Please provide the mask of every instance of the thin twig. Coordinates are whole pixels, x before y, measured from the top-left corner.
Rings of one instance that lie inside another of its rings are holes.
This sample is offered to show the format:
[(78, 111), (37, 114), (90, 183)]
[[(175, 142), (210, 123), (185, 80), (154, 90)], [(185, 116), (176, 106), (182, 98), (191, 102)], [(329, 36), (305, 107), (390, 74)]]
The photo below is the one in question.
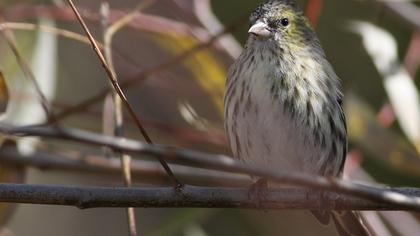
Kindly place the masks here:
[[(105, 59), (109, 66), (111, 71), (117, 80), (117, 74), (114, 66), (112, 52), (112, 42), (113, 36), (116, 31), (110, 34), (110, 27), (116, 24), (119, 20), (109, 27), (108, 24), (109, 10), (109, 6), (107, 2), (103, 2), (101, 5), (101, 10), (102, 22), (104, 30), (104, 46)], [(118, 94), (114, 91), (112, 95), (112, 109), (113, 107), (112, 121), (113, 135), (117, 137), (124, 137), (123, 110), (122, 101)], [(131, 157), (123, 152), (118, 150), (113, 150), (114, 155), (120, 159), (122, 176), (125, 187), (131, 187)], [(130, 236), (138, 236), (137, 231), (136, 218), (134, 208), (128, 207), (126, 211), (128, 226), (128, 231)]]
[[(133, 11), (120, 19), (109, 26), (107, 24), (107, 20), (109, 16), (109, 5), (104, 3), (102, 4), (101, 9), (105, 31), (104, 34), (105, 56), (106, 61), (108, 64), (112, 73), (116, 80), (118, 78), (113, 61), (112, 50), (112, 40), (114, 35), (121, 29), (131, 21), (139, 12), (149, 5), (155, 1), (153, 0), (147, 0), (141, 2)], [(123, 117), (122, 100), (115, 91), (113, 95), (114, 113), (114, 135), (118, 137), (122, 137), (124, 136), (123, 132), (124, 128)], [(117, 150), (113, 152), (120, 158), (121, 162), (121, 170), (122, 170), (125, 187), (132, 187), (131, 168), (131, 156)], [(134, 208), (129, 207), (127, 210), (127, 214), (129, 230), (129, 236), (136, 236), (137, 234), (136, 218)]]
[[(0, 30), (2, 34), (12, 51), (15, 56), (16, 59), (24, 74), (32, 83), (35, 89), (35, 90), (39, 97), (41, 105), (47, 117), (47, 120), (54, 119), (54, 115), (52, 111), (51, 109), (50, 111), (50, 105), (47, 99), (37, 81), (33, 72), (25, 58), (22, 55), (19, 51), (14, 36), (13, 32), (8, 28), (0, 24)], [(1, 17), (0, 18), (0, 22), (3, 21)]]
[[(36, 168), (42, 171), (68, 171), (99, 175), (109, 177), (120, 177), (121, 173), (121, 162), (116, 158), (112, 158), (92, 155), (78, 154), (62, 154), (63, 151), (58, 151), (59, 154), (46, 152), (41, 150), (29, 155), (19, 153), (15, 147), (2, 147), (0, 150), (0, 163), (4, 165), (12, 165), (32, 168)], [(182, 182), (194, 185), (203, 186), (236, 187), (245, 187), (252, 184), (251, 179), (246, 175), (234, 174), (204, 169), (171, 164), (171, 167)], [(132, 174), (137, 183), (143, 183), (165, 185), (171, 182), (165, 171), (161, 167), (159, 163), (151, 160), (133, 160), (131, 167)]]
[[(184, 60), (197, 53), (201, 51), (206, 49), (211, 46), (222, 36), (235, 30), (240, 26), (246, 22), (249, 18), (244, 16), (239, 19), (228, 26), (221, 32), (213, 36), (207, 41), (199, 44), (176, 55), (153, 67), (145, 70), (134, 76), (126, 80), (121, 82), (120, 86), (123, 88), (127, 88), (145, 80), (153, 76), (154, 75), (170, 68), (177, 65)], [(83, 111), (92, 105), (104, 99), (104, 97), (111, 91), (106, 88), (105, 89), (89, 98), (61, 112), (56, 115), (56, 119), (59, 120), (66, 118), (79, 112)]]
[[(89, 40), (86, 36), (67, 30), (55, 27), (30, 23), (10, 22), (3, 22), (1, 23), (0, 24), (0, 29), (5, 29), (24, 30), (31, 31), (38, 30), (49, 33), (61, 36), (70, 39), (81, 42), (86, 44), (90, 44)], [(102, 47), (101, 43), (98, 47)]]
[(143, 154), (161, 158), (168, 161), (183, 165), (236, 173), (242, 173), (265, 178), (271, 181), (278, 182), (284, 184), (290, 184), (320, 190), (326, 190), (349, 195), (383, 203), (394, 204), (400, 205), (400, 207), (418, 211), (420, 210), (420, 197), (414, 197), (393, 191), (386, 187), (370, 186), (353, 183), (349, 181), (323, 177), (300, 172), (288, 171), (281, 171), (269, 168), (265, 168), (260, 166), (251, 166), (235, 161), (230, 157), (222, 155), (215, 155), (184, 149), (180, 149), (159, 145), (153, 145), (124, 138), (111, 137), (80, 130), (61, 127), (43, 127), (39, 126), (23, 127), (17, 127), (0, 123), (0, 132), (11, 135), (20, 136), (39, 136), (72, 141), (99, 146), (105, 146), (116, 149), (135, 154)]
[[(118, 94), (125, 106), (128, 110), (130, 115), (143, 136), (147, 142), (151, 144), (153, 143), (137, 116), (134, 110), (128, 102), (126, 97), (119, 84), (115, 76), (110, 69), (102, 53), (98, 47), (96, 41), (93, 37), (88, 28), (77, 9), (73, 3), (72, 0), (68, 0), (68, 2), (78, 20), (89, 39), (92, 45), (94, 50), (100, 61), (114, 89)], [(160, 163), (177, 186), (180, 186), (181, 184), (176, 178), (167, 164), (162, 158), (158, 158)]]
[[(178, 21), (171, 18), (167, 18), (151, 14), (141, 13), (143, 14), (138, 14), (136, 18), (128, 24), (128, 27), (134, 30), (139, 30), (145, 32), (167, 35), (167, 34), (190, 37), (195, 36), (200, 41), (207, 41), (212, 36), (204, 28), (194, 25), (190, 25), (184, 22)], [(26, 4), (22, 3), (5, 8), (0, 8), (0, 15), (5, 15), (7, 19), (15, 21), (27, 21), (33, 19), (37, 19), (43, 16), (47, 16), (57, 20), (58, 21), (64, 21), (73, 22), (75, 19), (74, 14), (70, 8), (59, 8), (48, 5)], [(100, 15), (96, 11), (92, 11), (87, 8), (78, 8), (85, 20), (96, 22), (100, 21)], [(125, 16), (127, 13), (121, 10), (110, 9), (109, 23), (111, 24)], [(217, 43), (214, 44), (215, 48), (219, 48)]]
[[(104, 35), (104, 44), (108, 45), (110, 46), (105, 48), (105, 56), (107, 60), (109, 66), (112, 72), (113, 71), (116, 75), (112, 55), (111, 48), (113, 36), (120, 30), (128, 24), (138, 15), (141, 10), (145, 8), (149, 5), (153, 3), (155, 0), (148, 0), (146, 1), (142, 1), (134, 10), (113, 23), (110, 26), (106, 28)], [(109, 14), (109, 10), (108, 8), (108, 13), (106, 14)]]
[[(27, 23), (13, 22), (2, 22), (4, 23), (0, 23), (0, 29), (5, 28), (16, 30), (34, 31), (37, 30), (57, 35), (72, 40), (86, 44), (91, 45), (90, 41), (89, 41), (88, 37), (85, 36), (72, 31), (40, 24)], [(123, 55), (121, 54), (116, 53), (114, 54), (120, 58), (124, 59), (125, 62), (131, 63), (133, 67), (137, 68), (137, 65), (134, 64)], [(98, 46), (101, 50), (104, 48), (102, 43), (98, 42), (97, 41)], [(51, 118), (50, 117), (51, 122), (55, 120)]]
[[(260, 209), (311, 209), (334, 210), (414, 210), (397, 204), (387, 204), (334, 193), (327, 191), (323, 192), (323, 202), (319, 198), (319, 193), (299, 188), (285, 188), (274, 190), (267, 190), (262, 192), (263, 196), (258, 202), (249, 197), (249, 188), (217, 188), (185, 186), (180, 194), (172, 188), (134, 188), (114, 187), (110, 188), (102, 187), (73, 187), (23, 184), (0, 184), (0, 202), (41, 204), (75, 206), (81, 209), (104, 207), (129, 207), (166, 208), (171, 207), (182, 208), (237, 208)], [(404, 188), (393, 188), (392, 192), (400, 192), (412, 196), (420, 196), (420, 191), (416, 189)]]

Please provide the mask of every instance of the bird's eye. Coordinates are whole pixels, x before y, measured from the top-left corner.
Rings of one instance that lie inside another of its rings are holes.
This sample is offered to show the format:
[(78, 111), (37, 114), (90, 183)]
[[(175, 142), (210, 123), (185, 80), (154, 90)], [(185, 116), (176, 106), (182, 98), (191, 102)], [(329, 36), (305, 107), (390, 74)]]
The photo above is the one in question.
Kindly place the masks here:
[(268, 21), (268, 26), (273, 29), (279, 28), (281, 26), (285, 27), (289, 25), (289, 21), (288, 18), (283, 18), (279, 20), (276, 20)]
[(289, 25), (289, 21), (288, 18), (282, 18), (280, 23), (282, 24), (280, 25), (287, 26)]

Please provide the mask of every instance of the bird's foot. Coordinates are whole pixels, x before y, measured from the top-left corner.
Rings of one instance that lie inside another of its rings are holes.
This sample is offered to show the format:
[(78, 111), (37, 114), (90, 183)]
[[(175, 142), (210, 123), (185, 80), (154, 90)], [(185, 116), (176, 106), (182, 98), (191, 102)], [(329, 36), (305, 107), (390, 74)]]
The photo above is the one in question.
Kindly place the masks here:
[(330, 222), (330, 213), (327, 209), (326, 211), (326, 206), (328, 206), (328, 199), (324, 190), (315, 190), (309, 189), (308, 191), (307, 189), (306, 199), (308, 202), (312, 201), (316, 201), (318, 206), (318, 209), (312, 209), (311, 212), (318, 220), (322, 225), (328, 225)]
[(248, 195), (250, 200), (255, 204), (257, 208), (260, 208), (262, 200), (264, 200), (265, 196), (264, 195), (265, 191), (268, 190), (268, 184), (267, 179), (263, 178), (259, 178), (254, 184), (253, 183), (250, 187)]
[(321, 209), (325, 209), (327, 208), (329, 204), (329, 200), (327, 195), (325, 191), (321, 190), (318, 194), (319, 194), (319, 198), (320, 206)]

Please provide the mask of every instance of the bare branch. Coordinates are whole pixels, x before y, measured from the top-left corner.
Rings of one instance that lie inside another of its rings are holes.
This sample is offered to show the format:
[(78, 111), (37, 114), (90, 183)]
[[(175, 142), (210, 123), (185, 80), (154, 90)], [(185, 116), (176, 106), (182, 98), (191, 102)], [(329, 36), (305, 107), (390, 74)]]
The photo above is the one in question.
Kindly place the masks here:
[[(4, 27), (1, 23), (0, 26), (0, 30), (7, 43), (11, 49), (20, 67), (21, 67), (22, 71), (29, 81), (31, 81), (35, 89), (35, 90), (39, 97), (41, 105), (48, 119), (54, 119), (54, 115), (52, 111), (50, 110), (50, 106), (48, 100), (42, 91), (42, 90), (37, 81), (34, 74), (25, 58), (22, 56), (17, 47), (13, 32), (8, 28)], [(0, 22), (3, 21), (1, 17), (0, 18)]]
[(0, 132), (11, 135), (24, 136), (40, 136), (66, 140), (70, 140), (82, 143), (100, 146), (105, 146), (116, 149), (135, 154), (143, 154), (161, 158), (168, 161), (184, 165), (237, 173), (245, 173), (254, 176), (259, 176), (277, 182), (284, 184), (289, 184), (306, 187), (314, 189), (319, 189), (332, 191), (383, 203), (396, 204), (403, 208), (409, 208), (413, 210), (420, 210), (420, 198), (402, 194), (383, 187), (362, 185), (343, 180), (290, 171), (282, 171), (256, 166), (249, 166), (239, 162), (235, 161), (230, 157), (222, 155), (215, 155), (189, 150), (159, 145), (152, 145), (124, 138), (111, 137), (80, 130), (61, 127), (43, 127), (39, 126), (25, 127), (16, 127), (0, 123)]
[[(60, 154), (50, 153), (40, 150), (30, 155), (22, 155), (13, 147), (2, 147), (0, 150), (0, 163), (10, 165), (15, 165), (27, 167), (37, 168), (43, 171), (62, 171), (81, 172), (90, 174), (103, 175), (111, 177), (120, 177), (121, 173), (121, 163), (117, 158), (113, 158), (90, 155), (74, 155), (68, 156)], [(251, 185), (252, 183), (251, 179), (246, 175), (234, 174), (204, 169), (170, 164), (171, 167), (182, 182), (200, 186), (244, 187)], [(133, 160), (131, 168), (132, 174), (137, 183), (160, 184), (166, 184), (171, 183), (167, 175), (158, 162), (145, 160)]]
[[(154, 0), (147, 0), (141, 2), (133, 11), (120, 19), (109, 26), (107, 24), (107, 20), (109, 16), (109, 5), (105, 3), (101, 4), (101, 9), (105, 30), (104, 34), (105, 56), (106, 62), (107, 62), (112, 73), (117, 80), (117, 75), (113, 61), (112, 54), (112, 40), (114, 35), (131, 21), (138, 13), (149, 5), (154, 3)], [(118, 137), (123, 137), (124, 124), (123, 119), (122, 97), (121, 99), (115, 91), (113, 95), (114, 115), (114, 135)], [(123, 175), (123, 179), (126, 187), (132, 187), (131, 162), (131, 157), (125, 153), (115, 150), (114, 153), (121, 159), (121, 168)], [(130, 236), (137, 236), (136, 216), (135, 215), (134, 208), (130, 207), (127, 210), (127, 214)], [(161, 161), (161, 163), (175, 183), (180, 184), (174, 176), (171, 169), (165, 162)], [(145, 137), (147, 141), (147, 133)]]
[[(5, 29), (5, 28), (9, 29), (20, 30), (29, 30), (31, 31), (38, 30), (61, 36), (70, 39), (81, 42), (86, 44), (90, 44), (89, 40), (86, 36), (67, 30), (49, 26), (30, 23), (12, 22), (3, 22), (1, 23), (0, 24), (0, 29)], [(98, 47), (102, 47), (101, 43)]]
[[(174, 34), (182, 36), (194, 36), (201, 41), (208, 41), (211, 37), (208, 31), (201, 27), (192, 25), (192, 26), (180, 21), (150, 14), (141, 13), (136, 16), (134, 20), (127, 25), (132, 29), (161, 34)], [(24, 21), (26, 20), (37, 19), (42, 16), (46, 16), (61, 21), (74, 21), (75, 19), (74, 15), (70, 8), (62, 8), (54, 7), (49, 5), (20, 3), (9, 7), (0, 9), (0, 14), (5, 16), (6, 19), (16, 21)], [(81, 9), (79, 6), (81, 15), (87, 20), (97, 22), (100, 20), (99, 14), (86, 8)], [(115, 9), (110, 9), (110, 14), (109, 23), (111, 24), (125, 16), (127, 12)], [(216, 48), (219, 44), (215, 44)]]
[[(123, 88), (129, 87), (145, 80), (149, 78), (158, 73), (177, 65), (184, 60), (197, 53), (212, 46), (219, 38), (227, 33), (233, 32), (236, 29), (241, 25), (248, 20), (248, 16), (244, 16), (239, 19), (228, 26), (222, 31), (212, 37), (208, 40), (182, 52), (174, 56), (151, 68), (147, 69), (136, 75), (126, 80), (121, 82), (120, 86)], [(82, 111), (86, 109), (90, 106), (100, 101), (110, 92), (109, 89), (105, 89), (80, 103), (73, 106), (57, 114), (56, 115), (56, 119), (59, 120)]]
[[(117, 80), (115, 75), (110, 68), (98, 46), (95, 39), (94, 39), (87, 26), (77, 9), (71, 0), (67, 0), (82, 27), (89, 39), (93, 47), (93, 49), (98, 57), (114, 89), (119, 96), (122, 101), (127, 109), (128, 109), (129, 113), (145, 139), (147, 143), (151, 144), (153, 143), (151, 139), (148, 135), (146, 131), (141, 123), (134, 110), (128, 101)], [(177, 186), (182, 185), (176, 178), (166, 162), (158, 156), (159, 161), (168, 174)]]
[(80, 14), (73, 3), (72, 0), (68, 0), (68, 2), (82, 27), (92, 45), (93, 49), (98, 57), (111, 83), (114, 89), (118, 94), (124, 102), (128, 109), (132, 117), (136, 122), (143, 135), (148, 142), (151, 142), (150, 138), (149, 138), (140, 122), (137, 118), (134, 111), (131, 106), (127, 101), (126, 97), (121, 88), (116, 78), (114, 73), (111, 70), (105, 58), (100, 50), (98, 45), (96, 41), (93, 37), (85, 22), (83, 20)]
[[(264, 191), (261, 199), (258, 203), (249, 196), (249, 188), (217, 188), (185, 186), (180, 193), (172, 188), (157, 187), (149, 188), (99, 187), (71, 187), (21, 184), (0, 184), (0, 202), (58, 205), (75, 206), (82, 209), (101, 207), (145, 207), (162, 208), (174, 207), (179, 208), (183, 207), (190, 208), (238, 208), (261, 209), (311, 209), (334, 210), (414, 210), (397, 204), (386, 204), (328, 192), (323, 193), (324, 201), (319, 200), (320, 193), (296, 188), (288, 188)], [(407, 195), (420, 197), (419, 189), (397, 188), (392, 192), (400, 192)]]

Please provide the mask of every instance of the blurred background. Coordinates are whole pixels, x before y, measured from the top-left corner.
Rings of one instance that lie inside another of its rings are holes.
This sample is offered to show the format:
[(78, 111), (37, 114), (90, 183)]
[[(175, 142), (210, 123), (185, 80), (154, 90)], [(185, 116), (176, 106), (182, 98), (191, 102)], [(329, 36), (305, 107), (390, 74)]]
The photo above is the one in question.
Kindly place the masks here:
[[(247, 16), (262, 0), (155, 0), (135, 15), (120, 29), (111, 35), (112, 64), (120, 82), (131, 81), (122, 88), (154, 142), (214, 153), (230, 154), (223, 128), (223, 92), (227, 69), (241, 51), (247, 37)], [(418, 91), (420, 80), (418, 70), (420, 53), (420, 3), (415, 1), (301, 0), (299, 4), (309, 17), (336, 72), (342, 80), (345, 94), (345, 108), (349, 131), (349, 153), (344, 177), (358, 181), (377, 182), (394, 186), (420, 187), (420, 107)], [(102, 67), (66, 2), (61, 0), (17, 1), (0, 0), (0, 92), (2, 121), (18, 125), (41, 124), (51, 117), (46, 116), (30, 74), (37, 80), (37, 84), (60, 124), (101, 133), (112, 134), (114, 106), (109, 91), (110, 85)], [(0, 151), (0, 180), (6, 182), (78, 186), (123, 186), (124, 182), (120, 170), (120, 160), (109, 150), (68, 142), (30, 138), (6, 141), (2, 138), (3, 145)], [(221, 209), (136, 209), (138, 235), (158, 236), (175, 235), (192, 236), (235, 235), (336, 235), (334, 229), (321, 227), (307, 211), (264, 211)], [(128, 235), (126, 212), (122, 209), (99, 209), (79, 210), (74, 207), (2, 204), (0, 208), (0, 221), (3, 227), (2, 235)], [(105, 36), (114, 23), (133, 12), (143, 1), (125, 0), (79, 0), (75, 2), (97, 41), (103, 43)], [(402, 212), (364, 212), (364, 216), (373, 224), (379, 235), (417, 235), (420, 231), (420, 215)], [(132, 162), (133, 186), (161, 186), (169, 183), (160, 165), (148, 158)], [(229, 182), (219, 183), (219, 174), (173, 165), (176, 174), (184, 183), (207, 186), (227, 185), (238, 186), (247, 183), (242, 176), (232, 177)], [(124, 114), (124, 135), (133, 139), (144, 140), (129, 115)], [(226, 26), (227, 34), (219, 37)], [(32, 68), (25, 70), (25, 62)]]

